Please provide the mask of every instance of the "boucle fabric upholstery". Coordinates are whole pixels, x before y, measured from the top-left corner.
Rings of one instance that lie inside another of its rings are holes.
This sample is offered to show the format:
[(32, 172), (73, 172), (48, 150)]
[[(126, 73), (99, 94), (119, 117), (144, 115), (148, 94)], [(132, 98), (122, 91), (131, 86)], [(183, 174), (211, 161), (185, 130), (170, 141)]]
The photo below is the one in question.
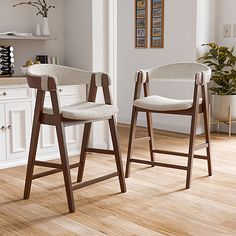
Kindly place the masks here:
[[(146, 83), (148, 77), (149, 80), (155, 79), (172, 80), (179, 80), (180, 82), (184, 80), (195, 80), (195, 78), (199, 80), (200, 85), (203, 79), (205, 83), (209, 83), (211, 76), (211, 68), (203, 64), (197, 63), (176, 63), (172, 64), (164, 65), (150, 69), (146, 70), (141, 70), (138, 72), (142, 72), (142, 83)], [(155, 95), (151, 95), (143, 98), (136, 99), (133, 104), (137, 107), (150, 110), (157, 111), (164, 111), (183, 110), (190, 109), (193, 105), (193, 100), (183, 100), (173, 99), (165, 97)], [(202, 103), (202, 98), (200, 98), (199, 103)], [(136, 75), (136, 82), (138, 78)]]
[(164, 97), (153, 95), (151, 96), (150, 96), (142, 98), (135, 100), (133, 104), (137, 107), (155, 111), (168, 111), (179, 110), (183, 110), (191, 108), (193, 104), (193, 100), (180, 100), (172, 99)]
[[(48, 76), (50, 76), (56, 78), (58, 85), (75, 85), (90, 84), (92, 74), (94, 73), (86, 71), (85, 71), (69, 67), (57, 65), (49, 64), (36, 64), (38, 65), (33, 65), (28, 68), (27, 73), (28, 75), (35, 76), (39, 76), (41, 77), (42, 87), (43, 90), (47, 90), (44, 86), (48, 84), (46, 80)], [(99, 88), (101, 85), (101, 79), (102, 73), (95, 73), (95, 77), (96, 84)], [(110, 83), (110, 77), (109, 79), (109, 85)]]
[[(143, 82), (144, 84), (147, 79), (147, 73), (148, 75), (149, 80), (156, 79), (169, 79), (180, 80), (184, 80), (188, 79), (193, 80), (195, 79), (195, 75), (199, 72), (203, 72), (203, 76), (206, 83), (210, 82), (211, 75), (211, 71), (210, 67), (200, 63), (177, 63), (173, 64), (163, 65), (161, 66), (145, 70), (139, 70), (144, 73), (143, 74)], [(137, 81), (137, 77), (136, 75), (136, 79)]]
[[(62, 112), (61, 113), (64, 118), (75, 120), (97, 120), (109, 118), (113, 115), (115, 115), (118, 111), (117, 107), (112, 105), (100, 104), (95, 103), (91, 102), (80, 102), (82, 103), (78, 103), (66, 106), (62, 108)], [(44, 108), (44, 113), (51, 114), (53, 113), (52, 108)]]

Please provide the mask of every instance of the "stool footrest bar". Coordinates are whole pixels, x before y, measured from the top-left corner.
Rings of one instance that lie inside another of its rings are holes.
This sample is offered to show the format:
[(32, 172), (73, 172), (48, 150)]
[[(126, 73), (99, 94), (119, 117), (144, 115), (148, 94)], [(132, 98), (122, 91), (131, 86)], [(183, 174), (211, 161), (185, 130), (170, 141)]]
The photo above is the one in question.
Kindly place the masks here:
[(40, 161), (34, 161), (34, 164), (38, 166), (48, 167), (51, 168), (62, 169), (62, 165), (57, 163), (53, 163)]
[(118, 172), (116, 172), (106, 175), (90, 180), (79, 183), (75, 182), (77, 183), (73, 183), (73, 190), (75, 190), (91, 185), (105, 180), (116, 177), (117, 175), (118, 177)]
[(171, 155), (182, 156), (187, 157), (190, 155), (188, 153), (184, 153), (171, 151), (159, 150), (160, 149), (158, 149), (151, 150), (155, 153), (157, 153)]
[(112, 150), (101, 149), (93, 148), (86, 148), (86, 152), (97, 153), (106, 154), (110, 155), (114, 155), (116, 153)]
[(150, 165), (154, 166), (158, 166), (170, 168), (185, 170), (187, 170), (187, 167), (185, 166), (176, 165), (164, 163), (149, 161), (142, 160), (136, 159), (130, 159), (131, 162), (133, 162), (137, 163)]
[[(50, 175), (55, 174), (63, 171), (61, 170), (63, 169), (55, 168), (57, 169), (46, 171), (41, 173), (35, 174), (32, 176), (32, 179), (36, 179)], [(74, 163), (76, 164), (71, 164), (70, 166), (70, 170), (71, 169), (79, 167), (80, 164), (78, 163)]]
[(208, 159), (207, 156), (201, 155), (194, 155), (194, 158), (207, 160)]

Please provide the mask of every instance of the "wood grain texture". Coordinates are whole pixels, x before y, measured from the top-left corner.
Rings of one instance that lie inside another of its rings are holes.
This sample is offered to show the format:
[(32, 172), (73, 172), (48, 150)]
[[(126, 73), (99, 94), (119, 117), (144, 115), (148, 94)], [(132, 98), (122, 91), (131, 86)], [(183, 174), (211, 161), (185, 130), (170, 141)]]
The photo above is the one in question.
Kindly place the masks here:
[[(72, 214), (68, 214), (62, 173), (35, 180), (32, 185), (32, 191), (30, 200), (22, 200), (26, 166), (0, 170), (0, 235), (99, 235), (138, 235), (142, 236), (157, 235), (194, 235), (199, 236), (236, 235), (236, 144), (236, 134), (229, 139), (227, 134), (212, 134), (212, 154), (213, 176), (209, 177), (206, 172), (207, 161), (194, 159), (193, 166), (192, 187), (188, 190), (183, 189), (183, 182), (185, 178), (185, 171), (156, 167), (147, 167), (133, 163), (131, 169), (132, 175), (127, 180), (127, 193), (120, 194), (116, 178), (84, 188), (74, 192), (75, 202), (78, 210)], [(114, 163), (114, 157), (101, 154), (88, 154), (84, 179), (87, 180), (116, 170)], [(162, 150), (167, 148), (177, 151), (187, 151), (188, 135), (178, 134), (154, 130), (155, 142)], [(121, 124), (118, 129), (120, 136), (120, 141), (124, 166), (127, 151), (128, 135), (129, 128)], [(150, 159), (148, 141), (135, 143), (134, 158), (143, 158)], [(187, 157), (173, 157), (155, 153), (159, 160), (182, 165), (187, 163)], [(138, 137), (145, 136), (147, 130), (137, 127)], [(71, 170), (73, 182), (77, 177), (77, 169)], [(36, 172), (42, 171), (45, 167), (35, 167)], [(77, 161), (77, 156), (70, 159), (71, 164)], [(197, 137), (196, 143), (202, 142), (203, 137)], [(203, 150), (198, 152), (203, 155)]]

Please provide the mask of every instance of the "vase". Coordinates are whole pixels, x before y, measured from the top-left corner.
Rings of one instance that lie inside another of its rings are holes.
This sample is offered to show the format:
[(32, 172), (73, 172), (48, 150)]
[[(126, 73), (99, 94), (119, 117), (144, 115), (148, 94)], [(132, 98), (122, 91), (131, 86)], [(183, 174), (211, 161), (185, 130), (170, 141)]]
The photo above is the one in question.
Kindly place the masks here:
[(40, 25), (38, 23), (36, 26), (35, 36), (41, 36), (41, 34)]
[(42, 31), (43, 32), (41, 32), (43, 36), (49, 36), (50, 34), (50, 32), (48, 23), (48, 19), (49, 18), (45, 17), (43, 18)]

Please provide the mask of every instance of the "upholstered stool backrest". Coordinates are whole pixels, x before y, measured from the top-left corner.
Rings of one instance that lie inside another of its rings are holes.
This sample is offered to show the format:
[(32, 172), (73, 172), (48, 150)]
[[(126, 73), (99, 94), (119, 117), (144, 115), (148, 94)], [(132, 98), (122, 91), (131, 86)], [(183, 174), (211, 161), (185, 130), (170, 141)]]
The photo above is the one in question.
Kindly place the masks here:
[[(101, 81), (102, 73), (94, 73), (69, 67), (57, 65), (49, 64), (39, 64), (31, 66), (30, 66), (27, 71), (27, 75), (28, 77), (32, 76), (36, 78), (39, 77), (42, 81), (40, 82), (46, 81), (47, 83), (47, 77), (51, 77), (55, 78), (57, 85), (75, 85), (90, 84), (92, 76), (93, 75), (95, 76), (96, 86), (99, 87), (101, 86)], [(109, 80), (109, 85), (110, 83), (110, 78)]]
[(195, 79), (195, 75), (199, 72), (203, 72), (204, 79), (207, 84), (210, 80), (211, 76), (211, 68), (203, 64), (197, 63), (174, 63), (176, 64), (172, 64), (164, 65), (160, 66), (146, 70), (141, 70), (142, 73), (143, 71), (143, 82), (145, 82), (148, 76), (149, 80), (156, 79), (173, 79), (184, 80), (188, 79), (193, 80)]

